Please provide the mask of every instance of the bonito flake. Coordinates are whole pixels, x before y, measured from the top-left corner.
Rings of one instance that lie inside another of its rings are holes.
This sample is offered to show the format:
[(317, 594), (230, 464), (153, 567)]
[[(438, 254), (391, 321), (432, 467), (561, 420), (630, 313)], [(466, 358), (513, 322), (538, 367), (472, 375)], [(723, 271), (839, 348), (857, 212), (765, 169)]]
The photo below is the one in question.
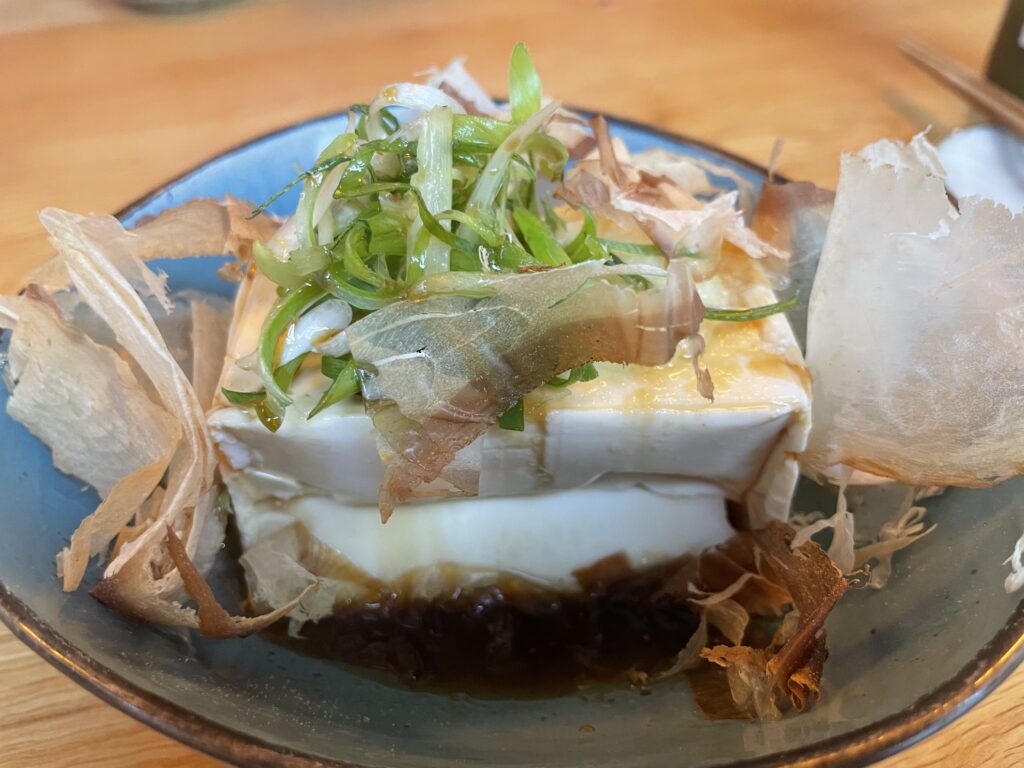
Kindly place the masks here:
[(934, 148), (920, 135), (907, 145), (884, 141), (843, 159), (838, 193), (809, 303), (807, 363), (814, 379), (813, 428), (803, 467), (820, 476), (838, 463), (914, 485), (986, 486), (1020, 473), (1024, 465), (1024, 386), (1024, 218), (988, 199), (966, 198), (957, 211), (947, 198)]
[(177, 423), (165, 409), (151, 401), (127, 364), (111, 348), (99, 345), (63, 319), (56, 307), (36, 288), (21, 296), (0, 298), (0, 328), (13, 329), (8, 351), (11, 395), (7, 405), (7, 413), (52, 448), (54, 466), (91, 484), (104, 498), (122, 477), (168, 454), (180, 431)]
[[(116, 538), (114, 557), (93, 594), (127, 615), (173, 625), (197, 627), (210, 634), (228, 636), (259, 630), (295, 606), (257, 618), (232, 617), (218, 605), (202, 579), (223, 539), (224, 523), (215, 503), (215, 462), (204, 416), (223, 352), (226, 323), (213, 306), (198, 301), (184, 307), (192, 316), (192, 381), (185, 375), (153, 315), (176, 307), (166, 291), (165, 278), (148, 268), (145, 259), (248, 252), (253, 237), (270, 230), (268, 220), (244, 221), (242, 203), (203, 200), (170, 210), (130, 231), (110, 216), (82, 216), (51, 208), (40, 215), (58, 255), (36, 273), (37, 281), (21, 296), (0, 298), (0, 327), (11, 328), (9, 376), (12, 392), (7, 411), (51, 447), (56, 465), (95, 486), (104, 500), (81, 524), (57, 562), (67, 590), (78, 588), (90, 557), (105, 552)], [(198, 612), (177, 602), (186, 591), (198, 603)], [(77, 326), (82, 305), (89, 309), (88, 322)], [(43, 286), (59, 293), (53, 298)]]
[[(704, 309), (685, 261), (674, 262), (667, 272), (653, 268), (613, 267), (590, 261), (555, 270), (510, 276), (492, 281), (491, 295), (481, 298), (439, 295), (417, 302), (397, 302), (353, 324), (347, 333), (354, 358), (362, 368), (362, 391), (376, 428), (391, 452), (380, 494), (381, 514), (386, 520), (396, 503), (412, 497), (421, 486), (436, 479), (462, 449), (481, 435), (521, 398), (560, 372), (595, 360), (653, 366), (669, 362), (681, 340), (697, 336)], [(641, 273), (666, 278), (663, 287), (637, 291), (630, 285), (613, 282)], [(693, 359), (697, 378), (705, 373)]]

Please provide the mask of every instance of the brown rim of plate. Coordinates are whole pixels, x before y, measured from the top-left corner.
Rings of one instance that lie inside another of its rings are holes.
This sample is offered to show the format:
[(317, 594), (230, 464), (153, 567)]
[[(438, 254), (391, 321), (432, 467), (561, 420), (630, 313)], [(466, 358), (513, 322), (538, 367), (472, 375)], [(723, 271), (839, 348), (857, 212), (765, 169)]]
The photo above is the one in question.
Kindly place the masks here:
[[(152, 728), (214, 758), (238, 765), (272, 768), (364, 768), (358, 764), (297, 752), (233, 730), (192, 712), (129, 681), (77, 648), (0, 583), (0, 618), (17, 637), (52, 665), (96, 696)], [(957, 719), (1004, 681), (1024, 659), (1024, 601), (1020, 602), (1004, 627), (954, 677), (902, 711), (845, 734), (831, 737), (809, 746), (729, 763), (730, 768), (852, 768), (869, 764), (907, 748)], [(120, 210), (116, 215), (125, 218), (180, 181), (229, 156), (282, 133), (343, 114), (336, 111), (269, 132), (234, 147), (180, 175)], [(609, 116), (611, 121), (676, 142), (702, 149), (767, 177), (765, 167), (700, 141), (626, 119)]]

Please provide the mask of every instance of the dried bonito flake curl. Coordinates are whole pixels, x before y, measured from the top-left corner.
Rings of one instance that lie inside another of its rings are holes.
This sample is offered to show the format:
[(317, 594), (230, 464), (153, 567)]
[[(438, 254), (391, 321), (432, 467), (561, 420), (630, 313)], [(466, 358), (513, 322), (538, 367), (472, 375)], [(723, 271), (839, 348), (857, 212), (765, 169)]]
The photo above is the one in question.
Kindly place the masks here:
[[(699, 660), (687, 672), (698, 706), (713, 719), (775, 719), (787, 709), (802, 710), (819, 697), (822, 668), (828, 655), (825, 640), (824, 622), (847, 586), (843, 576), (824, 551), (811, 540), (793, 548), (794, 529), (774, 521), (762, 530), (742, 533), (701, 555), (695, 587), (712, 592), (694, 603), (702, 613), (702, 632), (706, 633), (709, 624), (733, 644), (715, 644), (702, 648)], [(734, 643), (742, 637), (751, 616), (782, 616), (787, 606), (791, 608), (766, 647)], [(722, 616), (708, 611), (728, 602), (730, 611)]]
[(857, 155), (844, 155), (835, 203), (809, 303), (807, 363), (814, 379), (813, 428), (802, 466), (820, 477), (838, 463), (913, 485), (984, 487), (1024, 471), (1024, 302), (1024, 217), (990, 200), (972, 197), (961, 200), (958, 212), (948, 200), (934, 148), (920, 135), (907, 145), (881, 141)]
[[(223, 353), (226, 322), (209, 303), (171, 301), (164, 278), (147, 267), (147, 259), (232, 254), (246, 258), (253, 239), (270, 231), (267, 219), (245, 220), (248, 207), (238, 201), (197, 200), (166, 211), (129, 231), (109, 215), (83, 216), (51, 208), (40, 215), (57, 253), (21, 296), (0, 298), (0, 327), (11, 328), (8, 412), (52, 448), (55, 465), (93, 485), (104, 500), (81, 524), (57, 562), (67, 591), (79, 587), (90, 557), (107, 553), (116, 538), (114, 557), (92, 594), (127, 615), (170, 625), (196, 627), (222, 635), (245, 633), (273, 621), (277, 615), (226, 622), (201, 601), (199, 613), (178, 603), (185, 586), (200, 595), (196, 581), (210, 566), (223, 540), (224, 522), (215, 502), (215, 463), (204, 415)], [(198, 393), (177, 360), (153, 315), (164, 319), (177, 310), (190, 314), (193, 327), (191, 361)], [(169, 525), (182, 534), (179, 550), (164, 532)]]

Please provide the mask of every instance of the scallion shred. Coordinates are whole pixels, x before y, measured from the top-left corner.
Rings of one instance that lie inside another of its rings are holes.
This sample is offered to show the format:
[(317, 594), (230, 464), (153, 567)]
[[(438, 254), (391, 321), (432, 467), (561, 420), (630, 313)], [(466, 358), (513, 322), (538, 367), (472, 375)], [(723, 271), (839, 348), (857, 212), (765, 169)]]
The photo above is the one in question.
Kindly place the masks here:
[(340, 368), (334, 377), (332, 383), (309, 413), (306, 419), (311, 419), (328, 407), (349, 398), (359, 391), (359, 382), (356, 367), (349, 358)]
[(546, 383), (550, 386), (562, 388), (578, 382), (584, 382), (591, 381), (597, 378), (599, 374), (596, 368), (591, 362), (582, 366), (572, 369), (565, 378), (557, 377), (551, 379)]
[(246, 406), (253, 405), (265, 398), (266, 394), (264, 390), (253, 391), (249, 392), (233, 390), (222, 388), (221, 391), (226, 400), (233, 405), (242, 406)]
[(510, 408), (499, 418), (498, 423), (499, 427), (506, 430), (515, 431), (524, 431), (525, 427), (525, 419), (524, 404), (521, 398), (517, 403)]
[[(509, 119), (463, 114), (451, 97), (414, 85), (401, 100), (383, 91), (370, 103), (351, 106), (347, 130), (329, 142), (312, 165), (251, 211), (255, 218), (300, 184), (303, 190), (290, 229), (270, 242), (253, 244), (254, 264), (278, 289), (278, 301), (267, 317), (259, 338), (257, 358), (264, 389), (254, 392), (221, 390), (232, 405), (252, 407), (268, 429), (277, 429), (292, 399), (288, 393), (303, 358), (278, 366), (277, 354), (283, 337), (294, 322), (328, 296), (348, 302), (357, 313), (373, 312), (394, 302), (446, 295), (484, 300), (493, 293), (493, 281), (524, 270), (563, 267), (590, 260), (619, 264), (624, 259), (666, 258), (657, 245), (599, 238), (593, 212), (580, 204), (583, 221), (575, 233), (555, 208), (551, 184), (562, 180), (570, 151), (545, 128), (559, 105), (542, 101), (541, 82), (528, 49), (521, 42), (513, 50), (509, 70)], [(360, 392), (357, 364), (347, 355), (320, 357), (320, 369), (330, 382), (308, 417)], [(739, 321), (758, 319), (792, 307), (787, 301), (745, 310), (707, 309), (707, 319)], [(597, 377), (595, 366), (586, 365), (553, 378), (549, 386), (565, 387)], [(522, 401), (501, 417), (505, 429), (524, 429)], [(651, 284), (644, 277), (626, 275), (621, 281), (641, 291)]]
[(280, 414), (292, 401), (286, 390), (278, 382), (275, 376), (275, 360), (278, 342), (290, 324), (325, 293), (319, 285), (308, 284), (282, 297), (265, 319), (261, 334), (257, 353), (259, 369), (267, 394), (265, 404), (273, 413)]
[[(610, 252), (631, 255), (664, 257), (664, 253), (658, 246), (648, 243), (642, 243), (619, 241), (602, 238), (597, 238), (598, 242)], [(688, 256), (691, 254), (684, 254)]]
[(747, 309), (729, 309), (705, 308), (705, 319), (720, 321), (743, 322), (759, 320), (777, 314), (784, 313), (798, 306), (798, 297), (792, 297), (785, 300), (771, 304)]
[(542, 93), (540, 80), (528, 49), (523, 42), (518, 42), (512, 52), (509, 75), (509, 101), (513, 122), (522, 123), (541, 108)]

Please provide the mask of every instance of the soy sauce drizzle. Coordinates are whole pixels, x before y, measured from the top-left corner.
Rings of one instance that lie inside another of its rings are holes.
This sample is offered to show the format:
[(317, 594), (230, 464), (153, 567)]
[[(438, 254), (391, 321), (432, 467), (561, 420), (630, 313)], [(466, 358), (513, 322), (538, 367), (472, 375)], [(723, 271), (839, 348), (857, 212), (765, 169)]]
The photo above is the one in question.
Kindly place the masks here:
[(698, 619), (675, 588), (686, 559), (635, 571), (622, 556), (611, 556), (575, 574), (582, 589), (577, 593), (556, 593), (513, 577), (503, 577), (491, 586), (457, 590), (439, 599), (409, 598), (393, 594), (367, 604), (342, 609), (333, 616), (305, 624), (299, 638), (289, 637), (283, 625), (272, 630), (273, 639), (299, 652), (381, 672), (394, 681), (411, 688), (444, 692), (461, 692), (484, 697), (544, 697), (562, 695), (596, 684), (628, 685), (671, 665), (697, 627)]

